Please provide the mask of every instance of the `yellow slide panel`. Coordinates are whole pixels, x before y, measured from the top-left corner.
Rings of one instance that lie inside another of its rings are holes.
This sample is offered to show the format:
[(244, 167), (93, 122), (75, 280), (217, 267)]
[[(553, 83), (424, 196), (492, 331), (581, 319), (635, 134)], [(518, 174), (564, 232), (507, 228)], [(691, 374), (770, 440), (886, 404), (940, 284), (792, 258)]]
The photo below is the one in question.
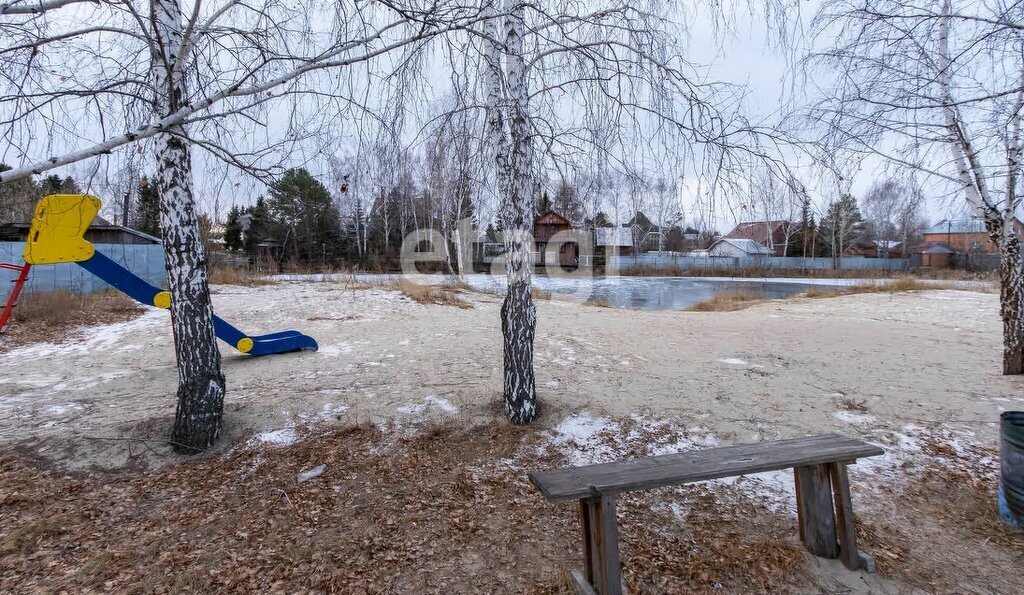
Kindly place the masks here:
[(24, 253), (25, 262), (36, 265), (87, 261), (94, 255), (95, 249), (83, 236), (100, 209), (100, 199), (89, 195), (58, 194), (45, 196), (37, 203)]

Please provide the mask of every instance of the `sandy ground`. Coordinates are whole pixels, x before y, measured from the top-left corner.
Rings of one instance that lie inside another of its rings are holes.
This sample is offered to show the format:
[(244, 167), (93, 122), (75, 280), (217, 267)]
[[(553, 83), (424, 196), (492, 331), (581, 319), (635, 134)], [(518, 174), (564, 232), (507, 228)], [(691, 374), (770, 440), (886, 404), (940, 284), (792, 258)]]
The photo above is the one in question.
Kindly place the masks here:
[[(992, 543), (976, 530), (949, 531), (950, 511), (916, 501), (911, 511), (898, 507), (918, 491), (934, 501), (936, 492), (924, 490), (937, 460), (941, 468), (963, 468), (952, 481), (993, 482), (999, 412), (1024, 408), (1024, 379), (999, 375), (1001, 331), (995, 294), (939, 290), (767, 302), (735, 313), (615, 310), (559, 301), (539, 301), (535, 364), (543, 413), (535, 426), (574, 463), (605, 460), (621, 455), (606, 439), (625, 433), (623, 423), (649, 428), (671, 423), (689, 437), (686, 443), (660, 444), (661, 451), (781, 438), (832, 430), (885, 446), (887, 455), (853, 468), (855, 502), (882, 573), (869, 577), (824, 565), (817, 570), (837, 585), (835, 592), (891, 592), (926, 583), (914, 577), (940, 571), (944, 560), (959, 559), (952, 571), (965, 592), (1013, 592), (1013, 583), (990, 575), (1023, 562), (1019, 541)], [(473, 310), (419, 305), (390, 290), (351, 289), (343, 283), (292, 282), (254, 288), (219, 286), (213, 297), (218, 314), (252, 334), (298, 329), (318, 339), (321, 351), (250, 359), (222, 345), (229, 392), (221, 452), (256, 444), (284, 445), (299, 440), (309, 426), (369, 422), (396, 433), (426, 418), (456, 418), (468, 426), (500, 419), (501, 347), (497, 297), (472, 293)], [(167, 314), (153, 310), (132, 321), (89, 330), (82, 342), (23, 346), (0, 355), (0, 444), (46, 458), (63, 468), (132, 468), (175, 461), (161, 441), (172, 423), (176, 377)], [(766, 505), (792, 514), (791, 475), (770, 473), (749, 483), (751, 493), (767, 494)], [(898, 524), (903, 538), (891, 543), (884, 534)]]
[[(557, 301), (540, 301), (536, 348), (536, 370), (545, 427), (581, 410), (614, 418), (642, 412), (684, 418), (729, 442), (772, 439), (825, 430), (876, 436), (909, 426), (940, 426), (987, 442), (996, 438), (999, 411), (1024, 408), (1023, 380), (998, 375), (1000, 330), (995, 295), (958, 290), (770, 302), (737, 312), (707, 313), (614, 310)], [(501, 345), (497, 297), (473, 295), (474, 310), (415, 304), (392, 290), (351, 290), (339, 283), (295, 283), (252, 288), (225, 286), (215, 289), (215, 307), (221, 316), (253, 334), (296, 328), (317, 338), (321, 351), (252, 358), (221, 345), (229, 392), (226, 404), (227, 444), (248, 433), (282, 429), (321, 419), (382, 422), (456, 409), (463, 415), (491, 419), (499, 412)], [(35, 344), (0, 355), (0, 444), (36, 440), (43, 455), (73, 464), (116, 466), (126, 463), (126, 444), (98, 444), (98, 438), (162, 438), (174, 411), (175, 369), (167, 314), (154, 310), (133, 321), (88, 330), (85, 340), (61, 345)]]

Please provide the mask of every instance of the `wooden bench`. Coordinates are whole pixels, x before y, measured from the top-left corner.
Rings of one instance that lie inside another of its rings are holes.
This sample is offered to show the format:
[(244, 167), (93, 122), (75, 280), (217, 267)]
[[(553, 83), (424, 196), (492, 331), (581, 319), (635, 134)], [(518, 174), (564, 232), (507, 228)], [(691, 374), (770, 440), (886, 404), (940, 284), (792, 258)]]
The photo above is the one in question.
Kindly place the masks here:
[(794, 469), (799, 530), (802, 542), (811, 553), (826, 558), (840, 558), (847, 568), (873, 570), (873, 561), (857, 549), (847, 467), (858, 459), (884, 454), (882, 448), (834, 433), (792, 439), (741, 445), (530, 473), (530, 479), (549, 501), (579, 500), (584, 548), (584, 571), (573, 570), (571, 577), (580, 593), (618, 594), (622, 592), (615, 497), (618, 493), (684, 484), (707, 480), (790, 468)]

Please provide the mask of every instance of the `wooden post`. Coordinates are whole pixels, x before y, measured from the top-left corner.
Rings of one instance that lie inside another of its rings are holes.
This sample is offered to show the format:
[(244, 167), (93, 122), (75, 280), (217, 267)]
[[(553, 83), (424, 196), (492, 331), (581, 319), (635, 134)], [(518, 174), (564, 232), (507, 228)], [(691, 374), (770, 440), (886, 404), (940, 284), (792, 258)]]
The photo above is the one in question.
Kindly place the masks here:
[(795, 468), (797, 489), (800, 495), (798, 513), (803, 543), (810, 552), (821, 557), (833, 559), (839, 557), (839, 545), (836, 539), (836, 526), (829, 470), (826, 465), (816, 465)]
[[(580, 500), (581, 521), (584, 543), (584, 573), (574, 572), (572, 577), (579, 593), (595, 592), (601, 595), (621, 595), (621, 566), (618, 543), (616, 506), (613, 495), (596, 495), (589, 498)], [(585, 579), (588, 584), (582, 586), (580, 579)]]
[(584, 569), (583, 573), (588, 584), (592, 585), (596, 583), (596, 579), (595, 575), (599, 567), (598, 551), (595, 530), (595, 513), (592, 500), (588, 499), (579, 499), (583, 543)]
[(829, 467), (833, 488), (838, 536), (840, 558), (845, 566), (851, 570), (867, 569), (870, 573), (873, 564), (871, 559), (858, 551), (854, 516), (853, 511), (846, 463), (832, 463)]

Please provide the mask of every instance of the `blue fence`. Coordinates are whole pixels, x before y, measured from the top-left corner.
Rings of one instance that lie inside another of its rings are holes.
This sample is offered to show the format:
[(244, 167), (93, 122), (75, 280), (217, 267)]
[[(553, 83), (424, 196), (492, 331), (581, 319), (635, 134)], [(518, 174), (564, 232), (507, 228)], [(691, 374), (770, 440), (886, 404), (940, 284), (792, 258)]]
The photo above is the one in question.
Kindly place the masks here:
[(683, 270), (757, 269), (776, 270), (825, 270), (830, 269), (865, 270), (907, 270), (908, 262), (903, 259), (896, 259), (857, 257), (845, 257), (835, 260), (831, 258), (813, 257), (761, 257), (757, 256), (741, 257), (691, 257), (651, 252), (632, 256), (616, 256), (614, 265), (621, 269), (632, 267), (645, 267), (666, 269), (675, 268)]
[[(111, 287), (73, 262), (59, 264), (34, 266), (31, 270), (24, 292), (47, 292), (62, 290), (78, 293), (101, 291)], [(151, 244), (94, 244), (95, 249), (102, 253), (154, 285), (165, 286), (167, 278), (162, 246)], [(21, 265), (23, 262), (24, 242), (0, 242), (0, 261)], [(5, 301), (13, 286), (13, 282), (17, 276), (15, 272), (0, 269), (0, 303)]]

